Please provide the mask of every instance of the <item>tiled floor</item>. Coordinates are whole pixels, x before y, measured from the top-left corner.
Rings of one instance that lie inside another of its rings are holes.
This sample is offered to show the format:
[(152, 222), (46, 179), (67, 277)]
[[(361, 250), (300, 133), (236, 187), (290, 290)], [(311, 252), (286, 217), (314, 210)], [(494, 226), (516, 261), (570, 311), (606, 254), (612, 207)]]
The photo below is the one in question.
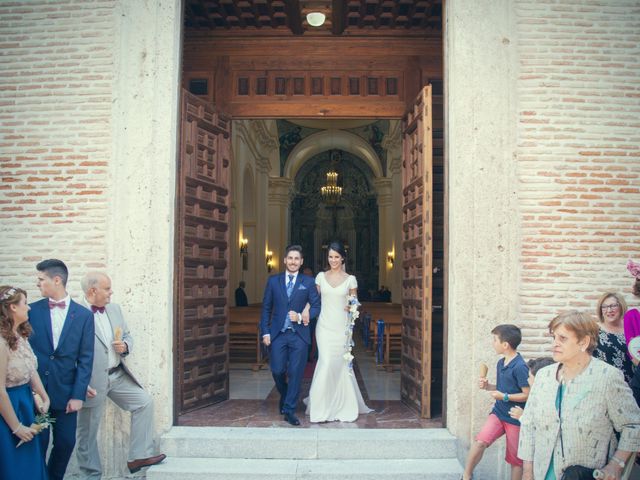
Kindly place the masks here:
[[(374, 355), (370, 352), (365, 351), (357, 345), (354, 350), (360, 373), (360, 378), (364, 381), (368, 398), (372, 400), (400, 400), (400, 371), (389, 372), (376, 366)], [(234, 400), (243, 399), (266, 399), (274, 386), (273, 379), (267, 365), (259, 371), (252, 371), (251, 364), (232, 364), (230, 372), (230, 399)]]
[[(278, 396), (268, 366), (259, 371), (252, 371), (250, 365), (236, 364), (231, 366), (230, 377), (230, 400), (180, 416), (179, 424), (185, 426), (225, 426), (248, 427), (290, 427), (278, 412)], [(354, 423), (332, 422), (317, 424), (311, 424), (303, 412), (302, 403), (298, 412), (302, 427), (313, 428), (411, 428), (442, 427), (441, 418), (427, 420), (418, 418), (417, 414), (400, 402), (400, 371), (389, 372), (377, 368), (372, 354), (355, 348), (357, 363), (356, 374), (367, 405), (375, 410), (372, 413), (360, 416)], [(312, 367), (308, 365), (302, 387), (301, 398), (306, 397), (311, 383)]]

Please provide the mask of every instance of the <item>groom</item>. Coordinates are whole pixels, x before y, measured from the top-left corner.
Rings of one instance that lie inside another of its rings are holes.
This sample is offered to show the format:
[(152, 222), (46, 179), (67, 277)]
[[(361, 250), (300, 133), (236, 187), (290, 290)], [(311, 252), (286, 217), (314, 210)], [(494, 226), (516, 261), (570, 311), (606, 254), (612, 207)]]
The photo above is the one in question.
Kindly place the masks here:
[(50, 429), (46, 429), (39, 435), (43, 454), (47, 452), (50, 430), (53, 437), (53, 444), (47, 465), (49, 480), (62, 480), (76, 442), (77, 415), (83, 406), (92, 371), (94, 352), (94, 323), (92, 313), (71, 299), (66, 290), (68, 270), (63, 261), (56, 259), (48, 259), (37, 264), (37, 285), (44, 298), (30, 304), (29, 318), (33, 331), (29, 341), (37, 359), (38, 372), (51, 401), (50, 415), (56, 420)]
[(303, 324), (301, 314), (307, 303), (310, 303), (310, 318), (318, 317), (320, 309), (320, 298), (314, 280), (310, 277), (299, 272), (303, 262), (302, 247), (297, 244), (286, 247), (284, 262), (287, 271), (269, 277), (265, 290), (260, 323), (260, 329), (264, 345), (270, 346), (270, 364), (274, 380), (280, 395), (280, 411), (288, 423), (295, 426), (301, 424), (295, 413), (298, 401), (300, 386), (306, 363), (308, 348), (311, 342), (308, 322)]

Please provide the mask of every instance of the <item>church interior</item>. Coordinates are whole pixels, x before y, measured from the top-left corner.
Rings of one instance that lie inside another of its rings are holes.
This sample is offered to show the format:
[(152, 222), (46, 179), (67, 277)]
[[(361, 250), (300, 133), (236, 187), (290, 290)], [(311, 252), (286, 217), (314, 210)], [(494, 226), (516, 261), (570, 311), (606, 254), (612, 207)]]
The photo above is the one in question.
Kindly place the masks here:
[[(363, 420), (361, 426), (369, 428), (424, 425), (441, 425), (444, 396), (444, 290), (443, 279), (445, 218), (444, 213), (445, 185), (442, 60), (442, 1), (408, 1), (213, 1), (193, 0), (185, 2), (182, 87), (201, 102), (210, 104), (225, 122), (230, 143), (229, 152), (227, 237), (225, 294), (228, 311), (225, 321), (226, 385), (223, 380), (215, 399), (182, 409), (178, 424), (268, 424), (274, 420), (265, 413), (274, 393), (266, 355), (260, 345), (257, 325), (264, 286), (268, 276), (283, 270), (282, 253), (287, 244), (302, 244), (306, 273), (314, 275), (326, 269), (327, 244), (340, 239), (347, 248), (346, 271), (356, 276), (362, 313), (355, 336), (358, 379), (365, 395), (376, 406), (377, 420)], [(429, 255), (431, 259), (429, 303), (431, 309), (429, 338), (430, 420), (401, 398), (403, 345), (407, 339), (402, 299), (407, 296), (406, 254), (407, 228), (403, 220), (403, 174), (409, 162), (405, 137), (409, 106), (424, 85), (430, 85), (430, 208)], [(242, 283), (250, 307), (236, 307), (233, 291)], [(321, 13), (326, 19), (320, 26), (312, 26), (309, 13)], [(247, 409), (255, 412), (247, 421)], [(378, 330), (382, 319), (385, 330)]]

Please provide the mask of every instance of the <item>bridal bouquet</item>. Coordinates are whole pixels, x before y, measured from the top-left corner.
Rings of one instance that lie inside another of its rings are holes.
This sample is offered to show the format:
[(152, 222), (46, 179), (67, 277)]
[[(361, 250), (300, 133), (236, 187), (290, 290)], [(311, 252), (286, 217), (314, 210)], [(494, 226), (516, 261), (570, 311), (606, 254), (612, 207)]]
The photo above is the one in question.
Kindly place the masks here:
[(353, 361), (352, 349), (354, 345), (353, 336), (353, 330), (355, 322), (359, 315), (358, 307), (360, 306), (356, 295), (347, 295), (347, 321), (345, 335), (346, 333), (345, 352), (343, 356), (349, 367), (350, 373), (352, 373), (353, 365), (352, 361)]
[[(34, 421), (29, 428), (36, 430), (36, 434), (40, 433), (43, 430), (50, 427), (55, 422), (55, 418), (50, 417), (49, 413), (43, 413), (45, 414), (40, 414), (35, 417)], [(16, 448), (20, 447), (24, 442), (22, 439), (16, 446)]]

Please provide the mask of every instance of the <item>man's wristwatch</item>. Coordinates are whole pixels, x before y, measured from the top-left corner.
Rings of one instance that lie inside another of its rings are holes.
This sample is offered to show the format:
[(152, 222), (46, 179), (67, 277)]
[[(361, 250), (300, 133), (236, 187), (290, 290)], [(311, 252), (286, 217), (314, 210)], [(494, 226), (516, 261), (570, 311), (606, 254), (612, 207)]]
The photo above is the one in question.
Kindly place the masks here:
[(509, 397), (508, 393), (504, 393), (503, 400), (505, 402), (509, 402)]
[(610, 461), (617, 465), (622, 469), (624, 469), (626, 462), (622, 460), (614, 455), (610, 459)]

